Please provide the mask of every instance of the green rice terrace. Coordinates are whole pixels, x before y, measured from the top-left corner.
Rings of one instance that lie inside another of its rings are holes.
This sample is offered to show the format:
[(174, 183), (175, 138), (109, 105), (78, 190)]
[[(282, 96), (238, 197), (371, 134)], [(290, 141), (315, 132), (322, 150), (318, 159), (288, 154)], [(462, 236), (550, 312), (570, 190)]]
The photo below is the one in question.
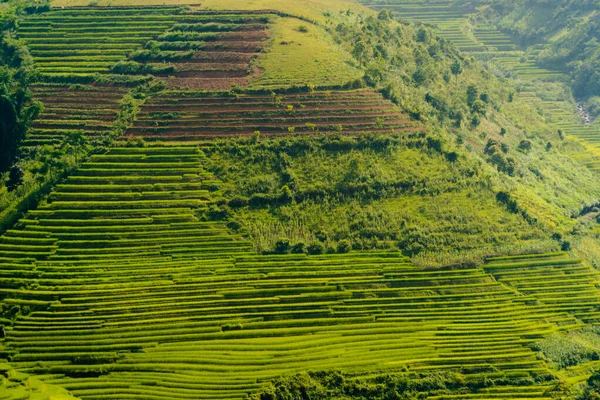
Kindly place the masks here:
[(255, 13), (182, 12), (182, 8), (170, 7), (149, 8), (77, 9), (50, 12), (26, 18), (19, 26), (17, 34), (27, 45), (43, 79), (47, 81), (89, 82), (95, 74), (121, 74), (141, 77), (149, 75), (162, 76), (171, 84), (179, 86), (183, 84), (198, 87), (221, 85), (227, 87), (233, 82), (243, 83), (249, 74), (250, 63), (263, 46), (264, 40), (269, 36), (265, 29), (272, 15)]
[[(578, 124), (572, 98), (558, 96), (554, 85), (543, 99), (539, 80), (563, 78), (530, 62), (509, 36), (492, 26), (473, 25), (470, 19), (478, 7), (450, 2), (300, 0), (294, 4), (269, 0), (208, 2), (115, 0), (111, 2), (10, 0), (0, 4), (3, 33), (0, 49), (0, 130), (6, 166), (0, 177), (0, 400), (326, 400), (510, 400), (600, 399), (600, 342), (600, 154), (596, 148), (598, 123)], [(519, 77), (519, 81), (499, 80), (470, 55), (496, 63)], [(434, 31), (403, 24), (367, 8), (392, 9), (398, 17), (433, 25)], [(566, 142), (557, 129), (581, 139)]]
[(473, 22), (471, 18), (480, 12), (477, 2), (458, 2), (450, 0), (429, 1), (409, 0), (398, 0), (380, 1), (360, 0), (364, 5), (378, 10), (387, 9), (393, 11), (398, 18), (417, 21), (434, 27), (436, 32), (442, 37), (455, 43), (457, 47), (466, 53), (491, 62), (525, 80), (536, 79), (547, 79), (562, 78), (562, 73), (537, 67), (533, 57), (539, 53), (539, 47), (526, 51), (518, 46), (515, 40), (492, 25), (483, 23)]

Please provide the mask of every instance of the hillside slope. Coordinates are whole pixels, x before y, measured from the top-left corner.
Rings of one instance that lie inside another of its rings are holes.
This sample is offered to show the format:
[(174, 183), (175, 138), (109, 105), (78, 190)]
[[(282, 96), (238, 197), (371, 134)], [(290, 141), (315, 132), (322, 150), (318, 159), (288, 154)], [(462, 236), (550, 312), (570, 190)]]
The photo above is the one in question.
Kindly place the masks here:
[[(25, 174), (4, 208), (7, 228), (0, 238), (0, 354), (15, 370), (84, 399), (285, 399), (299, 395), (312, 398), (544, 399), (575, 395), (598, 363), (600, 300), (596, 219), (600, 185), (594, 171), (569, 156), (580, 145), (559, 135), (509, 80), (500, 80), (429, 29), (407, 25), (349, 2), (219, 2), (181, 7), (181, 3), (149, 5), (127, 0), (105, 7), (68, 1), (54, 8), (24, 10), (3, 46), (19, 49), (20, 61), (5, 68), (15, 74), (31, 67), (31, 92), (46, 105), (21, 145), (19, 165)], [(23, 388), (3, 377), (0, 398), (22, 398)]]

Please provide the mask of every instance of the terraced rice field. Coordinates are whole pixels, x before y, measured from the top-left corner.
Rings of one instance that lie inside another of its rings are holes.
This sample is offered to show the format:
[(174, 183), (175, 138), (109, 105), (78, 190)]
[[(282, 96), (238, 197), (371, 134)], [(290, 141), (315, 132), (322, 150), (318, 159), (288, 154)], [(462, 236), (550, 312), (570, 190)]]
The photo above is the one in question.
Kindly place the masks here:
[(453, 1), (445, 0), (434, 1), (408, 0), (393, 0), (385, 2), (366, 0), (360, 0), (363, 4), (376, 10), (387, 9), (394, 11), (398, 17), (433, 25), (440, 36), (452, 42), (462, 51), (484, 60), (493, 62), (520, 79), (529, 80), (564, 79), (564, 75), (558, 72), (541, 68), (535, 64), (535, 57), (542, 48), (533, 49), (529, 56), (521, 49), (515, 43), (510, 37), (491, 26), (480, 25), (474, 26), (469, 20), (470, 15), (475, 14), (479, 11), (470, 3), (460, 5)]
[[(237, 93), (168, 90), (148, 99), (125, 137), (149, 139), (145, 147), (116, 147), (104, 154), (95, 154), (54, 190), (46, 201), (0, 237), (0, 304), (11, 312), (15, 322), (0, 320), (3, 325), (0, 358), (7, 358), (16, 369), (67, 389), (83, 400), (134, 399), (243, 399), (264, 389), (273, 378), (304, 371), (332, 369), (374, 377), (390, 373), (456, 371), (481, 388), (470, 393), (450, 394), (442, 390), (429, 399), (495, 399), (550, 400), (555, 381), (546, 363), (531, 349), (539, 340), (555, 332), (577, 329), (598, 320), (600, 309), (597, 272), (562, 253), (492, 258), (482, 268), (422, 270), (394, 251), (314, 255), (255, 255), (250, 242), (228, 228), (226, 220), (206, 221), (203, 210), (222, 199), (221, 183), (205, 169), (201, 147), (212, 137), (304, 134), (338, 132), (401, 133), (410, 139), (423, 140), (422, 128), (375, 92), (364, 90), (265, 94), (261, 91)], [(116, 9), (66, 9), (30, 18), (21, 31), (47, 80), (75, 79), (112, 71), (113, 63), (126, 60), (152, 66), (155, 56), (194, 50), (190, 59), (168, 60), (180, 74), (166, 80), (187, 85), (190, 79), (236, 82), (237, 76), (197, 75), (212, 65), (246, 65), (258, 47), (236, 48), (239, 37), (248, 40), (251, 31), (257, 46), (266, 38), (266, 13), (187, 13), (167, 6), (154, 9), (120, 8), (123, 19), (111, 19)], [(97, 86), (38, 85), (34, 92), (48, 105), (27, 144), (57, 144), (68, 134), (81, 131), (92, 136), (109, 130), (125, 88)], [(78, 58), (92, 55), (96, 41), (105, 39), (107, 52), (98, 51), (98, 64), (89, 69), (78, 68)], [(141, 21), (148, 21), (148, 31), (140, 31), (140, 24), (126, 24), (137, 11)], [(70, 31), (87, 32), (89, 37), (72, 37)], [(211, 43), (222, 43), (226, 50), (211, 48)], [(49, 50), (44, 48), (43, 35), (48, 37)], [(63, 55), (51, 60), (51, 50)], [(188, 63), (200, 67), (184, 71)], [(485, 387), (491, 379), (497, 386)]]
[(588, 125), (584, 125), (579, 115), (577, 115), (577, 109), (575, 105), (561, 98), (547, 97), (544, 101), (535, 95), (535, 87), (529, 86), (524, 86), (524, 90), (518, 94), (542, 110), (549, 122), (562, 131), (564, 135), (568, 135), (579, 139), (585, 148), (584, 152), (572, 156), (594, 171), (600, 171), (600, 125), (598, 121)]
[(70, 85), (46, 84), (32, 87), (32, 91), (35, 98), (43, 102), (44, 110), (39, 119), (34, 122), (32, 127), (29, 131), (24, 146), (54, 145), (61, 143), (68, 135), (81, 132), (90, 137), (101, 135), (111, 130), (113, 123), (117, 116), (120, 106), (120, 101), (126, 93), (126, 89), (117, 87), (106, 87), (86, 85)]
[(201, 156), (195, 147), (175, 147), (177, 148), (127, 149), (115, 148), (107, 155), (95, 155), (64, 183), (59, 185), (48, 199), (48, 204), (40, 207), (23, 220), (19, 229), (9, 230), (0, 242), (0, 257), (11, 262), (26, 258), (75, 262), (83, 257), (89, 259), (137, 259), (149, 256), (168, 255), (173, 258), (192, 257), (222, 249), (243, 251), (250, 248), (250, 243), (230, 235), (223, 237), (223, 226), (196, 221), (195, 213), (205, 207), (210, 199), (210, 191), (218, 190), (218, 182), (201, 168)]
[(422, 126), (385, 99), (378, 93), (366, 90), (358, 91), (318, 91), (311, 93), (285, 94), (271, 94), (251, 93), (238, 95), (225, 93), (171, 92), (167, 91), (147, 101), (133, 127), (125, 134), (130, 137), (141, 137), (151, 140), (194, 140), (213, 137), (248, 136), (257, 131), (265, 135), (307, 134), (334, 132), (353, 133), (386, 133), (399, 132), (416, 138), (423, 135)]
[(175, 7), (85, 8), (63, 9), (28, 17), (19, 27), (18, 37), (25, 41), (43, 78), (47, 81), (71, 82), (75, 81), (90, 82), (96, 74), (151, 75), (162, 77), (172, 86), (189, 86), (203, 88), (230, 87), (231, 83), (246, 84), (251, 73), (250, 64), (263, 47), (268, 35), (268, 24), (275, 15), (267, 12), (228, 12), (196, 11)]
[[(493, 379), (498, 386), (457, 397), (440, 392), (434, 399), (470, 398), (551, 399), (546, 393), (552, 386), (552, 374), (531, 348), (539, 339), (558, 331), (576, 329), (596, 320), (600, 307), (597, 272), (562, 254), (490, 259), (484, 268), (420, 270), (396, 252), (312, 256), (300, 255), (265, 256), (253, 254), (249, 242), (228, 230), (224, 221), (202, 221), (199, 212), (220, 197), (219, 182), (202, 169), (203, 157), (196, 146), (121, 147), (94, 157), (49, 196), (48, 203), (31, 212), (0, 239), (0, 273), (4, 283), (0, 293), (3, 303), (17, 311), (15, 323), (7, 329), (0, 351), (19, 371), (35, 375), (45, 382), (64, 387), (83, 399), (242, 399), (261, 390), (273, 378), (310, 369), (340, 369), (350, 373), (375, 375), (403, 371), (460, 371), (473, 383)], [(519, 279), (523, 270), (532, 280)]]
[(485, 51), (485, 47), (475, 39), (468, 25), (467, 20), (468, 14), (474, 11), (471, 7), (457, 5), (452, 1), (413, 1), (409, 0), (405, 1), (393, 1), (386, 2), (367, 0), (360, 0), (361, 3), (376, 10), (387, 9), (395, 12), (398, 17), (417, 21), (422, 23), (434, 25), (437, 31), (442, 37), (455, 43), (458, 48), (465, 52), (476, 51)]
[[(577, 316), (593, 318), (590, 308), (598, 309), (598, 293), (593, 284), (597, 277), (591, 270), (560, 254), (514, 260), (492, 260), (484, 269), (420, 271), (397, 253), (358, 253), (318, 256), (261, 256), (252, 254), (244, 241), (232, 234), (221, 224), (197, 221), (193, 210), (206, 206), (213, 196), (202, 185), (213, 186), (212, 178), (201, 171), (201, 159), (191, 147), (158, 147), (145, 149), (119, 148), (84, 165), (83, 171), (53, 193), (48, 205), (31, 212), (18, 227), (5, 235), (0, 271), (8, 283), (0, 290), (5, 304), (21, 307), (22, 313), (7, 333), (2, 353), (21, 371), (35, 374), (46, 382), (65, 387), (83, 399), (174, 399), (242, 399), (264, 387), (271, 378), (312, 368), (340, 368), (351, 373), (374, 374), (405, 370), (417, 371), (456, 370), (465, 373), (469, 380), (535, 378), (538, 384), (498, 387), (462, 398), (497, 398), (550, 399), (544, 393), (551, 385), (549, 370), (528, 347), (547, 334), (581, 326)], [(532, 269), (549, 280), (540, 292), (516, 285), (510, 287), (503, 284), (508, 268)], [(565, 286), (559, 295), (578, 295), (567, 307), (540, 305), (537, 301), (549, 301), (548, 289), (565, 271), (579, 275), (578, 286)], [(441, 394), (436, 399), (456, 398)]]
[(515, 256), (496, 257), (488, 259), (484, 269), (489, 272), (500, 282), (505, 284), (514, 289), (524, 296), (530, 296), (530, 300), (534, 301), (542, 308), (558, 311), (565, 311), (570, 313), (580, 320), (588, 324), (596, 324), (600, 315), (600, 293), (597, 288), (599, 273), (592, 268), (575, 263), (571, 260), (557, 258), (551, 255), (547, 257)]

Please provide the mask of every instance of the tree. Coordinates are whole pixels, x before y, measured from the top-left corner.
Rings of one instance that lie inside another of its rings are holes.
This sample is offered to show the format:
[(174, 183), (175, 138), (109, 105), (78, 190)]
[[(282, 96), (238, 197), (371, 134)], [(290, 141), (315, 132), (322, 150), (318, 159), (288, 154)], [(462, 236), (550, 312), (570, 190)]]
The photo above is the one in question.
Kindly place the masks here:
[(286, 254), (290, 252), (291, 248), (289, 240), (280, 240), (275, 243), (275, 247), (274, 252), (278, 254)]
[(472, 111), (475, 113), (485, 116), (487, 111), (486, 110), (486, 105), (483, 101), (479, 100), (477, 100), (470, 106), (472, 107)]
[(469, 85), (467, 89), (467, 103), (469, 107), (472, 107), (474, 103), (478, 100), (478, 90), (476, 86), (472, 85)]
[(86, 148), (89, 142), (83, 130), (81, 130), (68, 135), (63, 145), (63, 150), (64, 148), (66, 154), (73, 154), (75, 158), (75, 163), (78, 167), (80, 160), (81, 162), (80, 156), (81, 152), (86, 153)]
[(322, 243), (317, 241), (310, 244), (307, 249), (309, 254), (314, 255), (323, 254), (325, 251), (325, 247)]
[(30, 76), (25, 70), (19, 70), (16, 74), (7, 68), (0, 68), (0, 172), (6, 171), (13, 163), (16, 157), (18, 148), (21, 142), (25, 139), (26, 133), (32, 121), (39, 116), (43, 107), (39, 101), (32, 100), (32, 95), (28, 87)]
[(383, 21), (387, 21), (391, 19), (391, 15), (389, 10), (385, 9), (384, 9), (380, 11), (378, 15), (378, 19)]
[(298, 242), (300, 243), (297, 243), (292, 247), (291, 252), (294, 254), (301, 254), (305, 253), (305, 244), (302, 242)]
[(430, 39), (430, 34), (428, 30), (422, 27), (417, 31), (416, 37), (416, 41), (419, 42), (424, 43), (428, 43)]
[(461, 64), (457, 59), (451, 66), (450, 68), (451, 72), (456, 78), (456, 83), (458, 83), (458, 79), (459, 75), (463, 72), (463, 69)]
[(367, 50), (367, 46), (363, 39), (358, 41), (356, 41), (352, 50), (352, 56), (362, 64), (364, 64), (368, 59)]
[(531, 141), (527, 140), (523, 140), (519, 143), (518, 148), (518, 150), (526, 154), (527, 154), (531, 151), (533, 146)]
[(459, 157), (459, 154), (456, 152), (450, 152), (446, 154), (446, 157), (449, 162), (453, 163), (457, 161)]
[(19, 186), (23, 183), (24, 175), (24, 173), (22, 169), (18, 166), (17, 165), (13, 165), (10, 170), (9, 175), (9, 179), (6, 186), (9, 192), (13, 191)]
[(427, 76), (424, 70), (420, 69), (413, 73), (412, 77), (414, 81), (417, 85), (418, 86), (422, 85), (427, 79)]
[(352, 246), (349, 240), (345, 239), (344, 239), (340, 241), (339, 242), (337, 246), (337, 252), (340, 253), (348, 253), (351, 251), (352, 247)]

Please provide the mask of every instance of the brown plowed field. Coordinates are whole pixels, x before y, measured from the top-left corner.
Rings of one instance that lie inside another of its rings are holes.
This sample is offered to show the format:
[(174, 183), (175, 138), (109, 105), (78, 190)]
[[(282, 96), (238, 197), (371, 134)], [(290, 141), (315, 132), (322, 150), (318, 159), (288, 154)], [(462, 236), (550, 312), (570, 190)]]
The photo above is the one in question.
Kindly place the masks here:
[[(377, 92), (369, 91), (348, 91), (328, 92), (318, 91), (311, 94), (254, 94), (248, 95), (206, 94), (202, 95), (197, 92), (167, 92), (149, 100), (138, 116), (136, 123), (127, 133), (127, 137), (144, 137), (150, 139), (173, 139), (192, 140), (196, 138), (203, 138), (252, 135), (257, 130), (266, 135), (310, 134), (315, 132), (372, 133), (420, 133), (423, 129), (419, 122), (412, 120)], [(314, 106), (292, 106), (306, 103)]]
[[(211, 32), (209, 28), (205, 28), (206, 21), (198, 20), (194, 13), (184, 19), (186, 23), (175, 25), (163, 35), (158, 35), (154, 41), (157, 47), (167, 52), (161, 57), (161, 53), (145, 63), (165, 63), (175, 67), (175, 72), (159, 73), (154, 74), (163, 79), (170, 88), (182, 88), (187, 87), (192, 89), (215, 90), (230, 89), (232, 85), (247, 86), (250, 76), (258, 74), (258, 70), (250, 71), (251, 62), (264, 47), (266, 40), (270, 37), (267, 23), (257, 23), (256, 18), (250, 17), (246, 20), (231, 22), (228, 32)], [(172, 52), (186, 52), (186, 49), (194, 49), (199, 47), (189, 59), (186, 55), (180, 60), (173, 60)]]
[(220, 79), (233, 78), (242, 78), (248, 75), (247, 71), (241, 70), (235, 71), (203, 70), (189, 70), (185, 71), (181, 71), (169, 74), (171, 76), (182, 78), (196, 78), (201, 79), (216, 78)]
[(232, 85), (238, 85), (243, 87), (247, 85), (249, 80), (249, 77), (237, 78), (201, 78), (189, 77), (185, 78), (163, 78), (169, 88), (185, 88), (199, 90), (224, 90), (231, 89)]
[(103, 132), (109, 131), (116, 117), (120, 107), (119, 103), (127, 91), (125, 88), (93, 86), (89, 85), (78, 87), (70, 87), (66, 85), (41, 85), (32, 87), (34, 98), (41, 101), (44, 105), (44, 110), (39, 119), (32, 124), (32, 128), (24, 145), (33, 146), (48, 143), (59, 144), (69, 131), (82, 130), (87, 136), (95, 136)]

